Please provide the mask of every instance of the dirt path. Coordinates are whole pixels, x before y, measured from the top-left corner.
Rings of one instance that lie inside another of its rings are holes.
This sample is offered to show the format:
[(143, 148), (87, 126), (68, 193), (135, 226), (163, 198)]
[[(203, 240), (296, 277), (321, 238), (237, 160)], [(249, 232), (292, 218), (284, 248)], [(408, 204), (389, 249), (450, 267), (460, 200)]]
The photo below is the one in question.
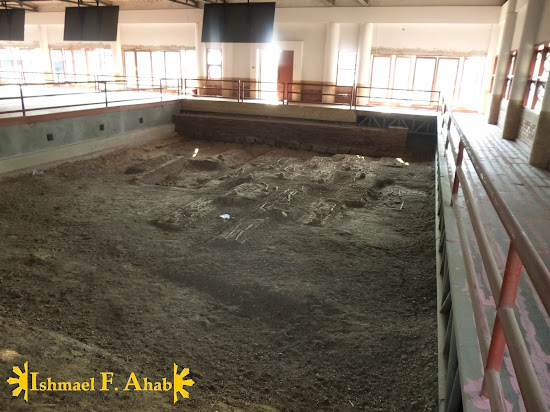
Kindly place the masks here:
[[(354, 156), (317, 157), (311, 153), (262, 147), (170, 140), (62, 167), (0, 183), (0, 410), (126, 410), (309, 411), (332, 410), (414, 411), (435, 410), (437, 393), (435, 265), (433, 230), (433, 169), (430, 163), (401, 164), (394, 159), (371, 159)], [(21, 366), (26, 360), (41, 377), (53, 376), (60, 380), (82, 380), (106, 370), (114, 372), (114, 383), (123, 387), (130, 372), (155, 380), (171, 374), (173, 363), (189, 368), (196, 383), (189, 391), (191, 396), (173, 406), (172, 392), (31, 392), (29, 405), (11, 396), (12, 387), (6, 383), (14, 363)], [(173, 168), (146, 174), (171, 159)]]

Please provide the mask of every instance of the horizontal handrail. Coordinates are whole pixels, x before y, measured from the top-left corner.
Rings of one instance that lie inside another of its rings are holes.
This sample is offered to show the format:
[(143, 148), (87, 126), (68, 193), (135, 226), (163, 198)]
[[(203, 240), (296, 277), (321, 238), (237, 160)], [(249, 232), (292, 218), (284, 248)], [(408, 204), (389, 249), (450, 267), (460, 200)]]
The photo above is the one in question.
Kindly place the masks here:
[[(0, 90), (3, 88), (17, 88), (19, 92), (19, 96), (1, 97), (0, 101), (12, 100), (16, 100), (20, 101), (21, 108), (16, 110), (10, 109), (11, 110), (0, 111), (0, 115), (17, 113), (21, 113), (24, 117), (29, 112), (85, 106), (100, 105), (107, 107), (111, 104), (133, 101), (154, 100), (164, 100), (162, 83), (170, 81), (176, 82), (178, 97), (181, 93), (180, 84), (180, 79), (160, 78), (153, 81), (148, 80), (151, 87), (142, 87), (137, 91), (160, 93), (156, 96), (139, 95), (126, 99), (116, 99), (110, 98), (111, 93), (122, 92), (128, 92), (128, 80), (112, 80), (76, 81), (50, 82), (39, 82), (11, 84), (0, 84)], [(71, 96), (81, 96), (86, 95), (91, 97), (104, 95), (101, 99), (91, 102), (83, 100), (75, 104), (48, 105), (36, 107), (29, 107), (27, 103), (33, 99), (46, 98), (52, 99), (57, 97), (64, 98)], [(25, 94), (24, 90), (29, 86), (41, 86), (45, 87), (64, 86), (85, 86), (88, 85), (93, 86), (94, 90), (85, 92), (73, 92), (30, 94)], [(159, 85), (154, 85), (157, 80)], [(171, 90), (168, 86), (166, 90)]]
[[(147, 77), (102, 74), (94, 75), (39, 72), (0, 71), (0, 86), (14, 86), (20, 88), (19, 96), (4, 99), (21, 99), (21, 111), (25, 116), (24, 99), (41, 96), (39, 95), (26, 95), (23, 91), (24, 86), (93, 87), (100, 93), (134, 90), (148, 92), (158, 92), (162, 101), (163, 93), (180, 95), (184, 96), (213, 97), (235, 100), (239, 102), (247, 100), (276, 100), (286, 104), (321, 104), (339, 106), (348, 106), (352, 109), (362, 105), (357, 103), (357, 98), (365, 98), (358, 91), (365, 90), (368, 86), (344, 86), (319, 82), (266, 82), (250, 80), (227, 79)], [(428, 102), (417, 107), (431, 106), (434, 101), (425, 99), (385, 98), (376, 97), (372, 99), (372, 105), (387, 104), (394, 104), (393, 101)], [(2, 74), (17, 74), (16, 78), (2, 84)], [(385, 89), (422, 93), (440, 93), (437, 91), (420, 91), (401, 89)], [(38, 75), (53, 78), (43, 82), (35, 80)], [(42, 97), (56, 97), (63, 94), (43, 94)], [(274, 93), (279, 93), (276, 98), (265, 98), (265, 96), (274, 96)], [(93, 79), (88, 81), (79, 79), (85, 76)], [(370, 87), (370, 89), (382, 89), (380, 88)], [(70, 94), (76, 95), (79, 93), (75, 92)], [(109, 99), (104, 103), (108, 105)], [(84, 104), (73, 104), (77, 106)], [(9, 113), (5, 111), (0, 114)]]
[[(547, 314), (550, 315), (550, 297), (547, 293), (550, 288), (550, 272), (528, 237), (496, 188), (482, 162), (443, 99), (441, 103), (441, 133), (446, 132), (445, 141), (445, 155), (449, 145), (455, 161), (455, 168), (451, 206), (455, 203), (459, 187), (462, 187), (465, 202), (489, 284), (496, 306), (495, 322), (490, 342), (487, 336), (487, 326), (483, 307), (475, 290), (471, 291), (473, 300), (472, 305), (476, 322), (476, 327), (485, 368), (485, 376), (480, 394), (488, 396), (493, 410), (504, 410), (502, 388), (500, 384), (500, 374), (505, 348), (507, 344), (526, 410), (548, 411), (547, 401), (544, 396), (519, 325), (514, 313), (515, 302), (522, 269), (524, 267)], [(469, 160), (510, 239), (510, 244), (504, 276), (501, 276), (475, 200), (463, 169), (464, 150), (468, 155)], [(457, 149), (450, 133), (455, 131), (458, 136), (459, 145)], [(474, 279), (468, 273), (470, 288), (476, 288)], [(460, 209), (455, 209), (458, 218), (460, 219)], [(472, 271), (471, 265), (466, 265), (467, 271)], [(465, 262), (469, 262), (470, 257), (465, 255)], [(469, 253), (469, 248), (464, 252)]]

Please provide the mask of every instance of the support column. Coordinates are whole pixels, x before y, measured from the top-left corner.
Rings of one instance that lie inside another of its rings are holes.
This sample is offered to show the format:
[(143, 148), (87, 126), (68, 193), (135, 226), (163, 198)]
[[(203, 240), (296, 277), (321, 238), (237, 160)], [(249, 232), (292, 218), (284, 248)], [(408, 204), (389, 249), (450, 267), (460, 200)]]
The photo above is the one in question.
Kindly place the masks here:
[(523, 102), (533, 56), (536, 39), (544, 5), (544, 0), (528, 0), (527, 7), (517, 58), (515, 71), (510, 92), (510, 96), (502, 134), (503, 138), (509, 140), (515, 140), (518, 134), (519, 127), (523, 110)]
[[(47, 29), (45, 25), (39, 25), (39, 44), (41, 52), (42, 61), (41, 62), (41, 70), (45, 73), (51, 73), (52, 71), (48, 40)], [(52, 80), (51, 78), (46, 80)]]
[[(507, 8), (506, 15), (502, 31), (494, 82), (493, 83), (493, 89), (491, 96), (490, 106), (488, 120), (488, 124), (497, 124), (501, 105), (502, 95), (504, 85), (507, 73), (509, 59), (515, 26), (516, 18), (516, 0), (509, 0), (506, 5)], [(492, 61), (489, 61), (489, 65), (491, 65)]]
[(204, 44), (201, 42), (202, 32), (202, 23), (195, 23), (195, 46), (196, 58), (197, 78), (207, 78), (206, 67), (206, 52)]
[[(341, 24), (332, 22), (327, 24), (325, 49), (323, 82), (327, 84), (334, 85), (336, 84), (337, 69), (339, 43), (340, 25)], [(323, 87), (323, 93), (330, 93), (334, 94), (336, 89), (334, 86), (327, 86)], [(334, 103), (334, 96), (323, 96), (322, 103)]]
[(537, 126), (528, 164), (543, 168), (550, 168), (550, 91), (547, 86), (542, 103)]
[(491, 84), (492, 76), (493, 72), (499, 33), (498, 25), (493, 25), (492, 27), (490, 40), (489, 47), (486, 59), (487, 62), (485, 70), (482, 91), (483, 98), (481, 110), (482, 113), (486, 113), (487, 107)]
[[(222, 79), (231, 80), (235, 78), (233, 64), (234, 45), (231, 43), (221, 43), (222, 55)], [(237, 91), (232, 89), (238, 87), (238, 83), (231, 82), (227, 81), (228, 82), (219, 82), (221, 88), (227, 90), (222, 90), (222, 96), (227, 97), (237, 97)]]
[[(361, 86), (370, 86), (370, 77), (372, 41), (374, 24), (372, 23), (365, 23), (360, 26), (358, 47), (356, 79), (356, 85)], [(357, 102), (358, 105), (366, 104), (366, 98), (359, 98)], [(367, 94), (365, 90), (359, 90), (359, 93), (363, 95)]]
[(117, 40), (111, 43), (111, 48), (113, 65), (113, 69), (114, 75), (119, 76), (123, 76), (124, 74), (123, 58), (121, 44), (120, 25), (117, 30)]

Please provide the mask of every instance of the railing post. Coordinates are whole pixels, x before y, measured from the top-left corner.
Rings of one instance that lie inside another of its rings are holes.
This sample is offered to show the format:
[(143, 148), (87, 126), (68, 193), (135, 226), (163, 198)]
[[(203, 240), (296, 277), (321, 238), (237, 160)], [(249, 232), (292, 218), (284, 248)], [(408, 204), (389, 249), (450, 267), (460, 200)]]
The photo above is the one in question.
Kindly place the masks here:
[(102, 82), (104, 83), (104, 87), (105, 101), (105, 106), (108, 107), (108, 102), (107, 85), (107, 81)]
[[(462, 141), (460, 141), (459, 146), (456, 162), (456, 167), (453, 185), (452, 192), (452, 196), (453, 196), (458, 193), (459, 183), (459, 179), (458, 170), (461, 166), (462, 165), (464, 149), (464, 145)], [(453, 205), (453, 201), (451, 198), (451, 206)]]
[(447, 151), (449, 143), (450, 136), (450, 132), (452, 121), (452, 116), (449, 112), (447, 123), (446, 144), (445, 142), (445, 151)]
[(514, 307), (520, 280), (521, 272), (523, 266), (520, 258), (512, 243), (509, 248), (505, 270), (503, 280), (500, 297), (497, 307), (497, 314), (494, 325), (491, 342), (489, 350), (483, 383), (482, 385), (481, 394), (486, 397), (488, 396), (487, 380), (486, 377), (491, 371), (500, 372), (503, 359), (506, 342), (498, 313), (498, 309), (505, 307), (512, 308)]
[[(240, 101), (244, 101), (244, 91), (242, 91), (243, 85), (240, 79), (238, 81), (237, 87), (238, 85), (238, 91), (237, 95), (238, 99), (238, 103)], [(242, 96), (241, 94), (242, 92)]]
[(160, 99), (161, 103), (163, 101), (162, 86), (162, 80), (164, 79), (160, 79), (159, 82), (160, 95)]
[(22, 86), (23, 85), (19, 84), (20, 90), (20, 94), (21, 102), (22, 112), (23, 116), (26, 116), (26, 112), (24, 102), (24, 98)]

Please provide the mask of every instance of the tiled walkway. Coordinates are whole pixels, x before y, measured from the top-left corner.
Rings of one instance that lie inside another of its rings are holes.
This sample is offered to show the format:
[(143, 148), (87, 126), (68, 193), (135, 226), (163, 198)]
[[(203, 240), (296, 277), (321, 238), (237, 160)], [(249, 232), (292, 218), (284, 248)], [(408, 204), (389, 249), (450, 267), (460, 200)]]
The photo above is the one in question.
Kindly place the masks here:
[[(529, 147), (521, 141), (508, 141), (501, 138), (501, 131), (497, 126), (489, 125), (483, 116), (468, 114), (456, 114), (455, 118), (481, 160), (498, 190), (546, 264), (550, 269), (550, 171), (539, 169), (528, 164)], [(545, 396), (550, 405), (550, 321), (525, 271), (523, 271), (516, 304), (516, 317), (522, 331)], [(466, 154), (464, 164), (467, 176), (476, 199), (485, 229), (491, 242), (494, 255), (503, 273), (510, 240), (482, 186), (480, 181)], [(517, 395), (519, 391), (510, 358), (506, 356), (501, 377), (507, 400), (513, 405), (520, 405), (512, 410), (525, 410)], [(490, 327), (492, 329), (495, 313), (493, 300), (480, 257), (476, 255), (474, 259), (482, 291), (482, 297)], [(478, 250), (473, 233), (469, 231), (472, 250)], [(458, 204), (468, 215), (462, 201)], [(453, 133), (453, 141), (458, 142), (457, 135)]]

